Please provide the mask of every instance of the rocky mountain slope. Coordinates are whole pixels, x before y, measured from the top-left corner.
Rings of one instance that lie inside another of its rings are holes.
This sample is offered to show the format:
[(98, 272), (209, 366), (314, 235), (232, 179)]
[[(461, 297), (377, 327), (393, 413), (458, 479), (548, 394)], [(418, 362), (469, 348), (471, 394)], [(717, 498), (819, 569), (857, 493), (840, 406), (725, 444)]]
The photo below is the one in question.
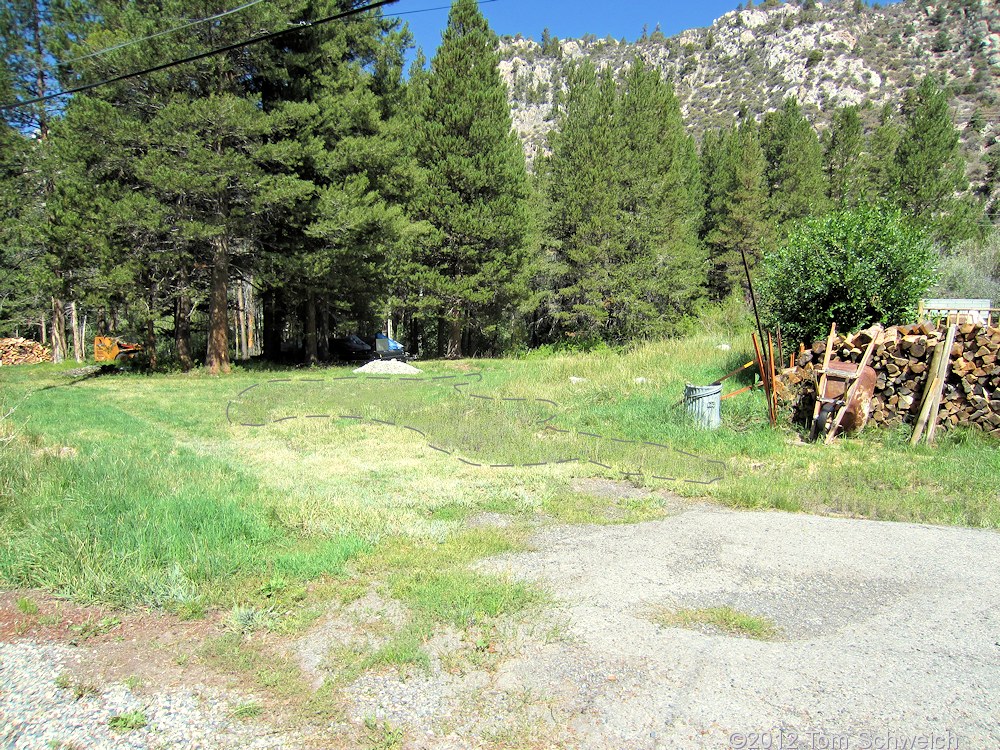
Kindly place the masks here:
[(566, 69), (573, 61), (588, 58), (600, 68), (624, 69), (637, 57), (660, 68), (674, 84), (688, 122), (697, 137), (707, 129), (731, 125), (743, 110), (757, 116), (778, 107), (786, 96), (795, 96), (819, 129), (823, 129), (836, 106), (862, 104), (867, 122), (876, 123), (884, 103), (900, 101), (906, 89), (929, 72), (943, 77), (953, 93), (954, 114), (970, 157), (970, 179), (981, 185), (987, 172), (982, 157), (1000, 135), (1000, 4), (993, 0), (950, 0), (932, 5), (910, 0), (881, 8), (845, 0), (823, 3), (784, 4), (771, 0), (760, 6), (726, 13), (707, 28), (693, 29), (667, 39), (656, 30), (633, 43), (589, 36), (574, 40), (545, 39), (543, 44), (524, 37), (503, 38), (501, 70), (509, 87), (514, 123), (524, 142), (529, 159), (548, 149), (548, 138), (557, 120), (554, 106), (565, 94)]

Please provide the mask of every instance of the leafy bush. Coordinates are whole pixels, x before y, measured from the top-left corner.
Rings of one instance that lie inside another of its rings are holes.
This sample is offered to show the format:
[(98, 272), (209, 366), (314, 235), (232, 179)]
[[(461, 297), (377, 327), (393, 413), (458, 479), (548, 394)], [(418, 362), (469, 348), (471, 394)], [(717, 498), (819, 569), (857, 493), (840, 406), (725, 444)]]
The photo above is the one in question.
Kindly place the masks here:
[(856, 330), (878, 322), (892, 324), (910, 321), (919, 300), (934, 282), (936, 253), (924, 233), (905, 219), (898, 209), (877, 206), (839, 212), (820, 218), (807, 219), (794, 228), (783, 246), (763, 260), (760, 294), (770, 325), (780, 323), (786, 339), (810, 342), (823, 336), (834, 320), (842, 330)]

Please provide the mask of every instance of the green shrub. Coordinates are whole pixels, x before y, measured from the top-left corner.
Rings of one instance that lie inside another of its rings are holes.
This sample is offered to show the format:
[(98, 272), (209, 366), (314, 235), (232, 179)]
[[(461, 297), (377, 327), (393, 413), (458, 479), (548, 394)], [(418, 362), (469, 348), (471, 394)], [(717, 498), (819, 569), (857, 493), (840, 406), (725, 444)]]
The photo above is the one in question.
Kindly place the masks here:
[(867, 207), (834, 213), (821, 218), (807, 219), (794, 228), (782, 248), (763, 260), (760, 294), (770, 325), (780, 324), (786, 339), (810, 342), (825, 335), (834, 320), (842, 330), (856, 330), (877, 323), (896, 324), (912, 319), (917, 303), (934, 282), (936, 253), (924, 233), (904, 218), (898, 209)]

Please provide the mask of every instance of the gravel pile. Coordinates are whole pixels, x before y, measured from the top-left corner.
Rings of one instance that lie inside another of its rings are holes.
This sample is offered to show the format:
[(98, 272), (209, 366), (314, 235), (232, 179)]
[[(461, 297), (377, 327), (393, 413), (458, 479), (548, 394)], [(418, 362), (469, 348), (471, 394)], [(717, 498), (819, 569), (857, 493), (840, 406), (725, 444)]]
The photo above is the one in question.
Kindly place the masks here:
[(400, 360), (373, 360), (367, 364), (354, 370), (355, 373), (366, 374), (400, 374), (402, 375), (419, 374), (423, 371)]
[[(23, 642), (0, 644), (0, 746), (6, 750), (39, 750), (56, 747), (110, 750), (157, 748), (255, 748), (293, 748), (301, 745), (297, 739), (278, 734), (259, 724), (245, 722), (229, 717), (236, 704), (233, 697), (198, 685), (175, 691), (134, 693), (123, 684), (102, 684), (79, 689), (71, 674), (80, 657), (74, 650), (61, 645)], [(109, 724), (111, 717), (140, 712), (147, 722), (145, 727), (128, 731), (112, 729)]]

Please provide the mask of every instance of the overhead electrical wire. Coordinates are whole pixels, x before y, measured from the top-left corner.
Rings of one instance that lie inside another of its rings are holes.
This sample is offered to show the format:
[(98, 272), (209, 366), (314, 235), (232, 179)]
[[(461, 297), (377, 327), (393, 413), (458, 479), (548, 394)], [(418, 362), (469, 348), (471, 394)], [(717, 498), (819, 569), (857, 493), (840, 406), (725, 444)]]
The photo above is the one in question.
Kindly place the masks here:
[[(65, 60), (58, 61), (60, 65), (69, 65), (76, 62), (93, 58), (114, 51), (180, 31), (237, 13), (259, 4), (266, 0), (253, 0), (235, 8), (207, 17), (194, 20), (179, 26), (163, 30), (143, 37), (133, 38), (109, 47)], [(394, 15), (403, 16), (450, 9), (450, 5), (432, 7), (400, 12)], [(478, 5), (483, 5), (498, 2), (498, 0), (479, 0)], [(303, 24), (293, 24), (297, 27)]]
[(194, 20), (179, 26), (163, 30), (144, 37), (131, 39), (109, 47), (65, 60), (60, 61), (60, 65), (68, 65), (72, 63), (96, 57), (114, 51), (180, 31), (205, 23), (223, 18), (250, 8), (265, 0), (253, 0), (240, 6), (211, 16)]
[[(45, 96), (19, 102), (0, 104), (0, 112), (11, 110), (90, 90), (96, 88), (211, 57), (215, 55), (247, 47), (260, 42), (267, 41), (337, 20), (345, 18), (394, 3), (399, 0), (379, 0), (368, 5), (316, 20), (300, 23), (290, 28), (256, 37), (148, 68), (53, 93)], [(255, 0), (237, 8), (172, 29), (165, 30), (143, 38), (131, 40), (112, 47), (66, 61), (63, 64), (88, 58), (212, 20), (240, 11), (257, 4), (264, 0)], [(451, 6), (436, 6), (397, 13), (397, 16), (409, 15), (442, 10), (448, 10)], [(491, 4), (500, 0), (478, 0), (478, 5)]]
[(245, 48), (263, 42), (275, 39), (328, 23), (350, 17), (394, 3), (399, 0), (378, 0), (367, 5), (312, 21), (304, 22), (293, 27), (255, 37), (193, 55), (128, 73), (23, 101), (0, 105), (0, 111), (6, 111), (90, 90), (102, 86), (157, 72), (184, 64), (194, 62), (221, 54)]

